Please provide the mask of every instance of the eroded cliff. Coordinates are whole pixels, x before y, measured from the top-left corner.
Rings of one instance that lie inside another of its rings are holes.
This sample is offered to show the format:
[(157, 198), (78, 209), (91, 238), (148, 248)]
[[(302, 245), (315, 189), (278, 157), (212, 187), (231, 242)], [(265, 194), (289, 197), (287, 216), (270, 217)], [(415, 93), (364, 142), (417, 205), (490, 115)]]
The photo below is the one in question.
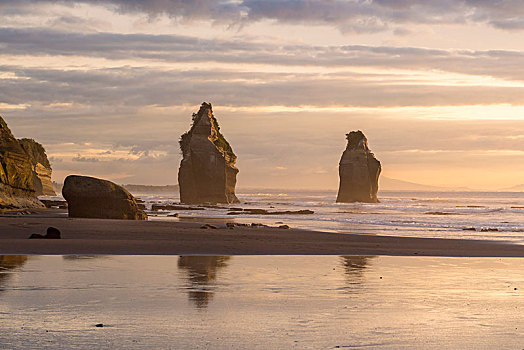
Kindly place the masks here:
[(18, 141), (13, 135), (4, 120), (0, 116), (0, 208), (20, 208), (41, 207), (42, 203), (38, 201), (34, 188), (32, 165), (29, 157), (23, 149)]
[(53, 188), (51, 177), (52, 173), (52, 169), (43, 146), (39, 143), (32, 139), (24, 138), (18, 140), (24, 150), (29, 157), (31, 161), (33, 173), (33, 183), (36, 195), (44, 195), (55, 196), (56, 194)]

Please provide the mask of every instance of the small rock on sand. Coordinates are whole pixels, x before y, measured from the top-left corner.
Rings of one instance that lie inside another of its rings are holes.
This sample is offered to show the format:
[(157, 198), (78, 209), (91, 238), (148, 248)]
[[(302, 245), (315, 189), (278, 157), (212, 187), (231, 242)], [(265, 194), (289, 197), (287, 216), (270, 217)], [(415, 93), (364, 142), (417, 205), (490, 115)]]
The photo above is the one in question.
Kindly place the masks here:
[(217, 229), (217, 227), (213, 225), (209, 224), (206, 224), (200, 227), (202, 229)]
[(46, 235), (38, 234), (30, 234), (32, 235), (28, 238), (31, 239), (61, 239), (61, 231), (54, 227), (48, 227), (47, 230)]

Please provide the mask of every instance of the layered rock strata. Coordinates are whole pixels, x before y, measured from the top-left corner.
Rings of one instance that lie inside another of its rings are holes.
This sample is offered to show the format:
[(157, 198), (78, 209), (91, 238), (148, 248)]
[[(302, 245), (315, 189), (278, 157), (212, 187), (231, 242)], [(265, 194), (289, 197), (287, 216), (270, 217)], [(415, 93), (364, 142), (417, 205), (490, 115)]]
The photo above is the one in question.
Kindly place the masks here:
[(56, 194), (53, 188), (51, 177), (52, 173), (52, 169), (43, 146), (39, 143), (32, 139), (24, 138), (19, 140), (19, 142), (22, 147), (31, 160), (33, 173), (33, 183), (36, 195), (42, 195), (55, 196)]
[(139, 207), (134, 197), (126, 190), (122, 187), (110, 181), (87, 176), (71, 175), (65, 179), (62, 193), (67, 202), (68, 206), (69, 217), (97, 218), (110, 219), (147, 220), (147, 216)]
[(193, 123), (189, 131), (183, 134), (180, 139), (180, 145), (183, 157), (180, 166), (178, 176), (181, 202), (190, 204), (201, 203), (234, 203), (238, 202), (235, 192), (237, 170), (235, 163), (237, 158), (230, 145), (221, 133), (218, 123), (213, 114), (211, 104), (203, 102), (198, 113), (193, 114)]
[(340, 185), (336, 202), (370, 202), (368, 203), (378, 202), (377, 194), (378, 188), (378, 181), (381, 170), (381, 165), (374, 155), (369, 149), (367, 139), (363, 133), (360, 131), (353, 131), (346, 135), (348, 142), (347, 146), (342, 155), (339, 166)]
[(18, 141), (13, 135), (4, 120), (0, 116), (0, 208), (28, 208), (43, 207), (42, 203), (37, 199), (34, 187), (32, 165), (29, 157), (23, 149)]

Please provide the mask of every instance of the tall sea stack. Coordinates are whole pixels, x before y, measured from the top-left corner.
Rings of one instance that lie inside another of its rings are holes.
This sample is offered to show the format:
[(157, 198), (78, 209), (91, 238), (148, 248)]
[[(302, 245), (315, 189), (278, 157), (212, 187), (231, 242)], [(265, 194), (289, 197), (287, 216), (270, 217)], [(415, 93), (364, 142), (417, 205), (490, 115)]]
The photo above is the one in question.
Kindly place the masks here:
[(180, 199), (182, 203), (234, 203), (238, 202), (235, 192), (237, 170), (235, 163), (237, 158), (230, 145), (221, 133), (217, 121), (213, 115), (211, 104), (203, 102), (198, 113), (192, 115), (193, 123), (189, 131), (183, 134), (180, 139), (180, 146), (183, 157), (179, 168), (178, 179), (180, 191)]
[(378, 181), (381, 170), (381, 165), (372, 152), (368, 149), (367, 139), (363, 133), (360, 131), (353, 131), (346, 135), (348, 142), (347, 146), (342, 155), (339, 166), (340, 185), (336, 202), (365, 202), (374, 203), (378, 202), (377, 196), (378, 186)]
[(18, 141), (13, 135), (4, 120), (0, 116), (0, 208), (19, 208), (42, 207), (42, 203), (37, 199), (33, 183), (33, 176), (32, 165), (29, 157), (23, 149)]
[(33, 174), (33, 183), (36, 195), (42, 195), (55, 196), (56, 194), (53, 188), (52, 181), (51, 182), (52, 169), (43, 146), (39, 143), (32, 139), (24, 138), (18, 140), (20, 144), (29, 157), (32, 164)]

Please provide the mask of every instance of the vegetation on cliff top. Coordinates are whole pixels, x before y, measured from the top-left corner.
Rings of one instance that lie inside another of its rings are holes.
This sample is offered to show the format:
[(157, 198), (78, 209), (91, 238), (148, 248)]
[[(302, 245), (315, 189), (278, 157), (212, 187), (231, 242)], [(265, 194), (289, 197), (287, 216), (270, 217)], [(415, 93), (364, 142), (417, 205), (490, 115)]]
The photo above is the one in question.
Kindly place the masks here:
[(236, 156), (233, 151), (229, 143), (225, 138), (220, 132), (220, 128), (217, 120), (214, 116), (212, 111), (212, 107), (210, 103), (203, 102), (198, 113), (193, 113), (192, 118), (193, 122), (190, 130), (185, 133), (181, 135), (179, 142), (182, 153), (185, 153), (188, 149), (192, 134), (195, 127), (203, 116), (208, 114), (204, 113), (208, 108), (211, 112), (211, 119), (217, 133), (217, 138), (213, 141), (214, 145), (235, 160)]

